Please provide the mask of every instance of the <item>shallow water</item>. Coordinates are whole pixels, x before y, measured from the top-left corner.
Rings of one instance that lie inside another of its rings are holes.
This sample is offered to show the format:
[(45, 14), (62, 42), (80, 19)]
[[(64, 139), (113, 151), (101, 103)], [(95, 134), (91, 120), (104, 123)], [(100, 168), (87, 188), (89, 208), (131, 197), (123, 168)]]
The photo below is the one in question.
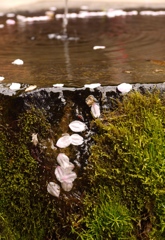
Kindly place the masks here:
[[(94, 83), (98, 82), (104, 85), (116, 85), (122, 82), (137, 83), (146, 83), (165, 82), (165, 29), (164, 25), (165, 21), (165, 15), (155, 16), (151, 16), (141, 15), (139, 9), (137, 15), (109, 17), (105, 16), (101, 17), (95, 17), (77, 18), (69, 19), (68, 26), (68, 36), (75, 39), (69, 40), (49, 39), (47, 35), (53, 33), (62, 34), (62, 19), (52, 19), (45, 21), (26, 23), (16, 21), (16, 25), (6, 25), (7, 16), (0, 17), (0, 24), (4, 24), (4, 28), (0, 29), (0, 63), (1, 61), (0, 75), (5, 77), (4, 83), (21, 82), (19, 83), (35, 84), (39, 87), (44, 87), (51, 86), (56, 83), (62, 83), (69, 87), (81, 87), (88, 83)], [(16, 59), (22, 59), (25, 63), (21, 66), (10, 64)], [(105, 46), (105, 49), (92, 50), (94, 46)], [(42, 12), (34, 14), (39, 16), (45, 14)]]

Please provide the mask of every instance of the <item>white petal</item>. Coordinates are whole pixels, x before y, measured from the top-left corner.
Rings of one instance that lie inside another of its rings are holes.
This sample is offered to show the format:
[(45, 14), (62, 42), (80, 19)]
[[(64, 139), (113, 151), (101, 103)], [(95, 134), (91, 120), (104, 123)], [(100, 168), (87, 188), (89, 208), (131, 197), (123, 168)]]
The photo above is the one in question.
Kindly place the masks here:
[(55, 172), (54, 172), (56, 177), (59, 182), (61, 182), (64, 175), (64, 173), (63, 169), (59, 166), (57, 168), (56, 166)]
[(68, 183), (65, 182), (61, 183), (61, 188), (62, 186), (63, 190), (68, 192), (72, 189), (73, 185), (73, 183)]
[(101, 49), (105, 49), (105, 46), (94, 46), (93, 48), (94, 50)]
[(25, 89), (25, 92), (35, 90), (33, 89), (37, 88), (37, 85), (31, 85)]
[(70, 129), (75, 132), (80, 132), (85, 131), (87, 127), (86, 127), (85, 123), (84, 123), (80, 121), (76, 120), (72, 122), (69, 124)]
[(69, 163), (69, 158), (63, 153), (59, 153), (57, 157), (57, 161), (59, 164), (63, 169), (67, 169), (71, 171), (71, 169), (72, 171), (74, 167), (74, 163), (73, 165), (70, 161)]
[(56, 88), (60, 87), (59, 88), (64, 86), (64, 84), (63, 84), (57, 83), (59, 84), (53, 84), (53, 87), (58, 87)]
[(56, 197), (59, 197), (60, 193), (60, 186), (57, 184), (53, 182), (49, 182), (47, 186), (47, 191), (52, 195)]
[(5, 78), (2, 76), (0, 76), (0, 81), (3, 81)]
[(94, 83), (92, 84), (85, 84), (84, 86), (85, 88), (89, 88), (93, 89), (101, 86), (101, 84), (99, 83)]
[(83, 137), (82, 137), (78, 134), (73, 134), (70, 136), (71, 142), (71, 144), (76, 145), (81, 145), (82, 144), (84, 140), (83, 141)]
[(95, 103), (93, 103), (91, 107), (91, 112), (93, 117), (96, 118), (100, 117), (100, 108), (99, 104)]
[(19, 83), (12, 83), (9, 88), (12, 90), (19, 90), (21, 86), (21, 84)]
[(11, 19), (7, 19), (6, 22), (6, 24), (10, 25), (14, 25), (16, 23), (15, 20)]
[(57, 141), (56, 146), (61, 147), (59, 148), (64, 148), (68, 147), (71, 143), (70, 135), (67, 135), (63, 136)]
[(131, 89), (132, 91), (132, 85), (127, 83), (122, 83), (118, 85), (117, 88), (120, 92), (124, 94), (124, 93), (128, 93)]
[(55, 175), (58, 181), (62, 183), (62, 182), (71, 183), (72, 183), (77, 177), (76, 173), (70, 170), (68, 172), (68, 169), (64, 169), (60, 166), (56, 167), (55, 171)]
[(32, 136), (32, 141), (31, 141), (36, 147), (38, 143), (38, 137), (37, 136), (38, 134), (33, 133)]
[(13, 61), (12, 64), (17, 65), (23, 65), (24, 64), (23, 60), (19, 59), (17, 59)]
[(64, 182), (68, 183), (72, 183), (77, 177), (77, 174), (74, 172), (70, 172), (70, 173), (63, 175), (62, 179), (60, 180), (62, 180), (61, 183)]

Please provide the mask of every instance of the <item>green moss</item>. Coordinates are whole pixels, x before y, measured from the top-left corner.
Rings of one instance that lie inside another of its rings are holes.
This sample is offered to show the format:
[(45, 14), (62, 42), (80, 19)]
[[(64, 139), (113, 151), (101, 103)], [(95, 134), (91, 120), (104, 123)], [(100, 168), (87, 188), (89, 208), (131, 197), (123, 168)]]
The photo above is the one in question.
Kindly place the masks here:
[[(164, 209), (165, 203), (165, 162), (164, 158), (165, 154), (165, 113), (164, 96), (159, 97), (159, 93), (149, 93), (142, 95), (137, 92), (132, 92), (124, 97), (122, 102), (118, 102), (118, 108), (112, 112), (105, 112), (101, 119), (95, 120), (96, 131), (97, 133), (94, 137), (95, 143), (91, 148), (91, 154), (87, 168), (87, 173), (90, 189), (87, 194), (89, 199), (92, 199), (93, 206), (90, 213), (84, 218), (85, 226), (85, 231), (89, 232), (93, 228), (88, 224), (91, 220), (91, 224), (96, 223), (93, 219), (92, 214), (102, 219), (106, 218), (104, 206), (108, 209), (104, 200), (102, 205), (95, 205), (96, 189), (108, 188), (107, 194), (112, 200), (109, 207), (109, 214), (111, 214), (112, 209), (116, 207), (111, 196), (120, 195), (122, 200), (123, 208), (126, 207), (129, 211), (129, 215), (136, 220), (132, 222), (134, 225), (134, 235), (140, 239), (162, 239), (165, 235), (165, 213)], [(92, 239), (102, 239), (99, 233), (99, 229), (95, 229), (95, 235)], [(113, 235), (113, 230), (109, 227), (109, 235)], [(89, 201), (85, 203), (85, 215), (87, 206)], [(113, 239), (120, 239), (119, 236)], [(99, 210), (96, 215), (97, 207)], [(95, 236), (99, 234), (100, 238)]]
[[(14, 118), (3, 117), (0, 121), (0, 165), (0, 194), (1, 198), (0, 205), (0, 220), (1, 238), (15, 240), (23, 239), (27, 240), (32, 239), (40, 240), (49, 239), (69, 240), (77, 239), (106, 240), (134, 239), (161, 240), (165, 239), (165, 159), (165, 98), (156, 93), (142, 95), (136, 91), (124, 96), (122, 102), (118, 102), (118, 106), (114, 112), (104, 112), (101, 119), (97, 119), (92, 123), (95, 127), (94, 145), (90, 149), (91, 153), (86, 170), (81, 176), (85, 191), (79, 200), (72, 193), (69, 198), (65, 193), (58, 199), (47, 193), (46, 186), (48, 181), (52, 179), (50, 170), (54, 164), (52, 159), (56, 158), (57, 153), (45, 151), (42, 147), (46, 143), (48, 138), (56, 140), (59, 134), (52, 130), (52, 126), (48, 121), (45, 111), (32, 106), (25, 112), (16, 114)], [(31, 141), (32, 133), (38, 133), (39, 145), (35, 146)], [(45, 171), (47, 166), (49, 171)]]
[(44, 169), (46, 157), (39, 146), (34, 146), (31, 141), (32, 133), (39, 133), (39, 139), (46, 139), (51, 136), (51, 126), (47, 120), (45, 112), (41, 110), (31, 107), (30, 109), (20, 114), (14, 122), (5, 122), (4, 118), (2, 122), (3, 124), (2, 130), (0, 133), (1, 140), (0, 145), (0, 155), (1, 157), (0, 162), (1, 166), (0, 185), (1, 183), (0, 194), (1, 198), (0, 205), (1, 220), (0, 225), (3, 229), (1, 238), (14, 240), (23, 239), (27, 240), (31, 239), (35, 239), (37, 240), (54, 237), (58, 239), (59, 236), (63, 234), (61, 228), (62, 220), (65, 226), (66, 222), (67, 212), (62, 216), (62, 207), (59, 211), (61, 202), (47, 193), (46, 187), (50, 177)]

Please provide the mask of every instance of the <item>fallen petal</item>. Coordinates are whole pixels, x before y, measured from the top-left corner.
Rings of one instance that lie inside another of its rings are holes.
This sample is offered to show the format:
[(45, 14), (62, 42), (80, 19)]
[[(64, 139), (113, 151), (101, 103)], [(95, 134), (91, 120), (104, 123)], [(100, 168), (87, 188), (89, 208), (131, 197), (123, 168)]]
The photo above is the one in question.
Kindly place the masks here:
[(37, 89), (37, 85), (32, 85), (28, 87), (25, 89), (25, 92), (31, 91), (35, 89), (36, 87)]
[(56, 146), (61, 147), (59, 148), (64, 148), (68, 147), (71, 143), (70, 135), (67, 135), (63, 136), (57, 141)]
[(98, 103), (93, 103), (91, 107), (91, 112), (93, 117), (96, 118), (100, 117), (100, 107)]
[(52, 195), (56, 197), (59, 197), (60, 193), (60, 186), (57, 184), (53, 182), (49, 182), (47, 186), (47, 191)]
[(72, 170), (64, 169), (60, 166), (59, 166), (57, 167), (56, 167), (55, 171), (55, 175), (58, 181), (62, 183), (62, 182), (71, 183), (77, 178), (77, 177), (76, 173), (71, 171)]
[(101, 84), (99, 83), (94, 83), (92, 84), (85, 84), (84, 86), (85, 88), (89, 88), (93, 89), (101, 86)]
[(17, 65), (23, 65), (24, 64), (23, 60), (19, 59), (17, 59), (13, 61), (12, 64)]
[(73, 183), (68, 183), (64, 182), (60, 184), (62, 185), (60, 186), (64, 189), (62, 190), (69, 192), (73, 187)]
[(0, 81), (3, 81), (5, 78), (2, 76), (0, 76)]
[(21, 86), (21, 84), (19, 83), (12, 83), (9, 88), (12, 90), (19, 90)]
[(57, 161), (59, 164), (63, 169), (69, 169), (67, 170), (72, 171), (74, 167), (74, 166), (70, 161), (69, 163), (69, 158), (63, 153), (59, 153), (57, 157)]
[(124, 93), (128, 93), (131, 89), (132, 91), (132, 85), (127, 83), (122, 83), (118, 85), (117, 88), (120, 92), (124, 94)]
[(73, 134), (70, 136), (71, 142), (71, 144), (76, 145), (81, 145), (82, 144), (84, 140), (83, 141), (83, 137), (82, 137), (78, 134)]
[(10, 25), (14, 25), (16, 23), (15, 20), (11, 19), (7, 19), (6, 22), (6, 24)]
[(69, 124), (70, 129), (75, 132), (80, 132), (85, 131), (87, 127), (86, 127), (85, 123), (84, 123), (80, 121), (76, 120), (72, 122)]
[(101, 49), (105, 49), (105, 46), (94, 46), (93, 48), (94, 50)]
[(33, 133), (32, 136), (32, 141), (31, 142), (35, 145), (33, 146), (37, 146), (38, 142), (38, 139), (37, 134)]
[(59, 88), (64, 86), (64, 84), (53, 84), (53, 87), (58, 87), (56, 88), (60, 87)]

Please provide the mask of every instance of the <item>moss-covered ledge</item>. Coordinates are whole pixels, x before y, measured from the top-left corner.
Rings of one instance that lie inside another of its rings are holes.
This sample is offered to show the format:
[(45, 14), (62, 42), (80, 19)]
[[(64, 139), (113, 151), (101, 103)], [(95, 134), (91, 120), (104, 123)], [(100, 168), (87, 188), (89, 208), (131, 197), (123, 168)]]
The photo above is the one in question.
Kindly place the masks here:
[[(27, 93), (23, 92), (25, 87), (15, 92), (9, 90), (8, 85), (1, 88), (0, 100), (1, 104), (0, 109), (0, 152), (1, 174), (0, 180), (1, 184), (0, 193), (1, 197), (0, 208), (0, 224), (1, 234), (4, 239), (61, 239), (69, 240), (78, 239), (106, 240), (113, 239), (148, 239), (163, 240), (165, 236), (165, 191), (164, 187), (165, 175), (164, 161), (165, 149), (164, 141), (165, 137), (165, 109), (164, 84), (149, 85), (135, 84), (132, 91), (125, 95), (120, 94), (115, 86), (101, 87), (96, 89), (54, 88), (38, 89)], [(72, 190), (68, 192), (62, 190), (58, 199), (47, 192), (47, 184), (51, 181), (58, 182), (54, 175), (54, 171), (57, 165), (57, 156), (60, 152), (65, 153), (74, 165), (77, 176)], [(70, 146), (64, 149), (60, 149), (56, 146), (56, 142), (63, 133), (72, 133), (68, 126), (73, 119), (83, 121), (88, 128), (81, 135), (85, 142), (80, 146)], [(101, 111), (101, 116), (97, 119), (93, 119), (90, 108), (85, 101), (89, 95), (93, 95), (98, 101)], [(32, 134), (37, 134), (38, 138), (37, 145), (32, 140)]]

